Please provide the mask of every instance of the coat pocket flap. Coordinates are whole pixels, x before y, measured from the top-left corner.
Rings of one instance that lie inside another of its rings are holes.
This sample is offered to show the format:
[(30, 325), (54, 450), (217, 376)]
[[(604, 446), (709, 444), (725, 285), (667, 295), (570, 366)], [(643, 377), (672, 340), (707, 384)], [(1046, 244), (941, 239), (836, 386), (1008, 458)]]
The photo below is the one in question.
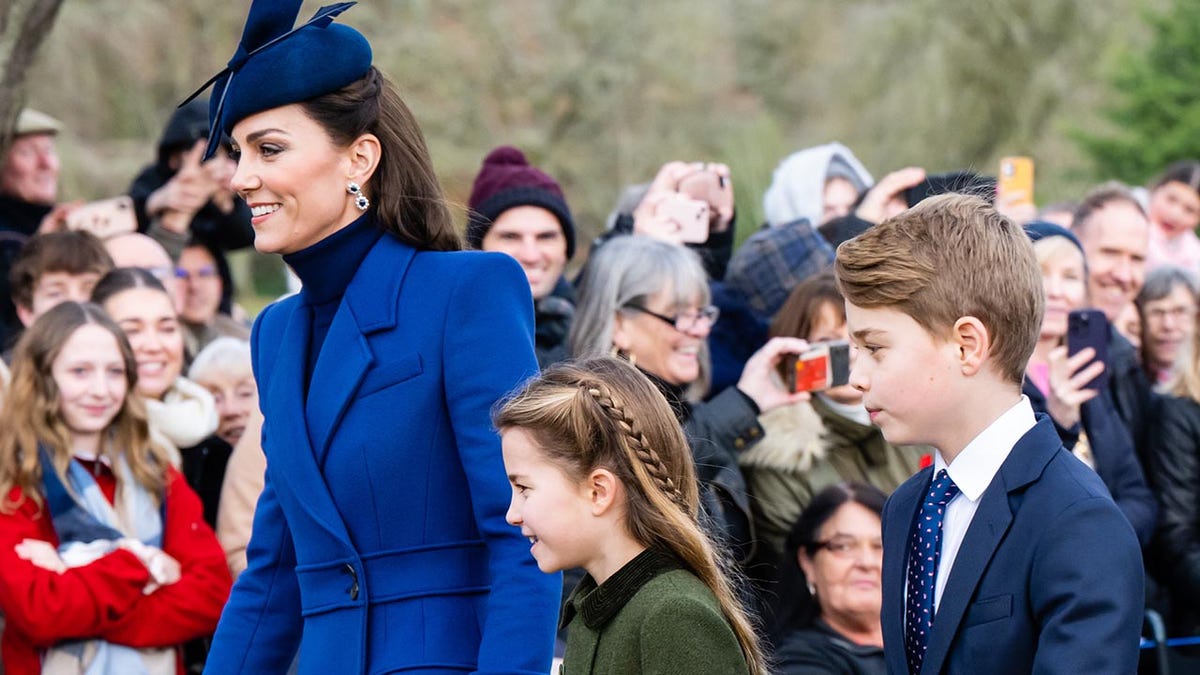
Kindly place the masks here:
[(368, 370), (359, 389), (358, 396), (362, 397), (382, 390), (393, 385), (403, 382), (419, 375), (424, 371), (421, 356), (415, 352), (398, 356), (389, 355), (377, 365)]

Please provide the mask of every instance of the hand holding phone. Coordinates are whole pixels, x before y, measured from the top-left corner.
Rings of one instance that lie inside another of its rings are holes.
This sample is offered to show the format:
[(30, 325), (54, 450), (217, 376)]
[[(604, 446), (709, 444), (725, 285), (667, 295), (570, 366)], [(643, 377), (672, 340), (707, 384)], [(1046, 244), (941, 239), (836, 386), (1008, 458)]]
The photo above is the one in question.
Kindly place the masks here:
[(136, 231), (137, 223), (132, 200), (128, 195), (122, 195), (114, 198), (86, 203), (75, 208), (66, 217), (67, 228), (71, 230), (86, 230), (101, 239), (107, 239), (117, 235)]
[[(1072, 357), (1087, 348), (1091, 348), (1095, 356), (1079, 368), (1079, 371), (1098, 361), (1103, 364), (1107, 364), (1107, 347), (1109, 339), (1109, 325), (1105, 315), (1100, 309), (1082, 309), (1069, 311), (1066, 340), (1068, 356)], [(1107, 386), (1108, 374), (1106, 370), (1086, 384), (1085, 388), (1101, 391)]]

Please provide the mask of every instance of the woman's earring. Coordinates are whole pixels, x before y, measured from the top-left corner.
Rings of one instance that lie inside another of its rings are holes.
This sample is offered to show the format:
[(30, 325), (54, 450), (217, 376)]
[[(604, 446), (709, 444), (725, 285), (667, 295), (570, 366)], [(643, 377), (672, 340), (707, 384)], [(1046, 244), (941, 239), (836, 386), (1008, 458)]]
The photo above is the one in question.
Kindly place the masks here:
[(366, 211), (371, 204), (364, 194), (362, 194), (361, 187), (356, 182), (350, 181), (347, 186), (347, 192), (355, 197), (355, 206), (361, 211)]

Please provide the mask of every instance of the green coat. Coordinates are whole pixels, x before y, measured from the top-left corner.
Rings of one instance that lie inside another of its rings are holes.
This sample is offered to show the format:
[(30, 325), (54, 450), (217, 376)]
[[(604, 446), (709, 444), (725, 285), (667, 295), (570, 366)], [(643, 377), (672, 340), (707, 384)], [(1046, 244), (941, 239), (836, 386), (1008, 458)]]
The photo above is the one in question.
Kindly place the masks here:
[(887, 443), (878, 427), (858, 423), (839, 415), (818, 396), (813, 396), (811, 403), (800, 403), (775, 409), (760, 416), (758, 421), (766, 431), (762, 441), (741, 456), (739, 460), (750, 490), (759, 545), (770, 552), (764, 560), (778, 560), (787, 537), (797, 519), (814, 495), (829, 486), (846, 481), (858, 481), (870, 484), (889, 494), (921, 468), (922, 456), (933, 452), (926, 446), (895, 446)]
[(562, 624), (568, 628), (567, 646), (560, 675), (705, 675), (736, 675), (748, 673), (747, 665), (734, 632), (709, 589), (672, 556), (648, 549), (628, 563), (599, 587), (590, 575), (584, 578), (569, 599), (563, 613)]

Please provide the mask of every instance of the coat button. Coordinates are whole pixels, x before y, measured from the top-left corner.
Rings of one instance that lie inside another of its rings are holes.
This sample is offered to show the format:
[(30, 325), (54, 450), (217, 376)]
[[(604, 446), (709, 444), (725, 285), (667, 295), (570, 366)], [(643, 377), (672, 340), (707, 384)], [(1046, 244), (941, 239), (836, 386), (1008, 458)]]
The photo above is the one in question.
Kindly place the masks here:
[(344, 567), (343, 571), (351, 577), (351, 584), (347, 591), (352, 601), (358, 600), (359, 592), (359, 584), (356, 570), (352, 564), (346, 563)]

